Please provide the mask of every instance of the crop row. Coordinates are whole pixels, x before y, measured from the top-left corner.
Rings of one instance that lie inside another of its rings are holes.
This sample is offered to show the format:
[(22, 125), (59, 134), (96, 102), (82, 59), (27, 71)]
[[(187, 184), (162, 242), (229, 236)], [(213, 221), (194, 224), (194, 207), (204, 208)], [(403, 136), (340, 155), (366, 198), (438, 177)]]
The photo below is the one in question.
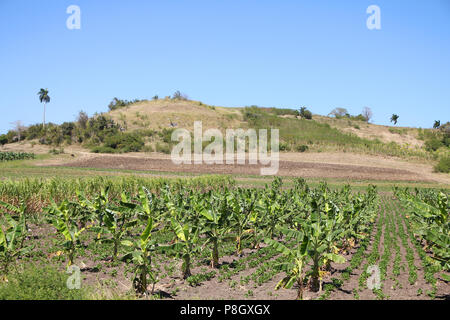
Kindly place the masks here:
[[(260, 264), (251, 278), (258, 285), (270, 280), (276, 273), (283, 271), (286, 276), (278, 283), (277, 288), (290, 288), (297, 283), (298, 299), (302, 298), (305, 283), (310, 283), (312, 291), (317, 291), (321, 287), (323, 274), (331, 268), (331, 262), (342, 263), (347, 260), (340, 254), (351, 243), (356, 245), (368, 238), (377, 213), (378, 197), (375, 187), (370, 186), (366, 193), (354, 193), (349, 186), (331, 192), (325, 183), (316, 188), (310, 188), (303, 179), (296, 179), (293, 189), (283, 190), (281, 179), (277, 178), (264, 189), (222, 188), (197, 190), (184, 186), (162, 185), (156, 193), (142, 186), (137, 192), (122, 192), (119, 197), (110, 195), (114, 188), (106, 187), (96, 194), (87, 194), (77, 189), (75, 198), (54, 203), (44, 209), (46, 221), (51, 224), (60, 236), (59, 247), (71, 266), (85, 246), (82, 242), (84, 233), (91, 234), (95, 241), (108, 244), (110, 258), (115, 264), (118, 260), (126, 263), (133, 276), (131, 280), (135, 293), (147, 295), (149, 285), (158, 282), (158, 273), (155, 266), (161, 254), (181, 260), (181, 275), (188, 283), (195, 284), (217, 275), (216, 269), (220, 270), (219, 277), (223, 280), (231, 277), (220, 264), (221, 250), (231, 244), (235, 255), (239, 258), (246, 247), (257, 251), (249, 260), (239, 259), (230, 274), (254, 265), (250, 259), (257, 259)], [(10, 264), (33, 249), (27, 242), (28, 228), (26, 201), (17, 206), (3, 201), (0, 205), (3, 209), (6, 229), (0, 229), (0, 258), (3, 276), (7, 276)], [(194, 275), (191, 271), (198, 257), (205, 257), (204, 251), (209, 252), (209, 263), (212, 271)], [(263, 241), (268, 247), (259, 248)]]

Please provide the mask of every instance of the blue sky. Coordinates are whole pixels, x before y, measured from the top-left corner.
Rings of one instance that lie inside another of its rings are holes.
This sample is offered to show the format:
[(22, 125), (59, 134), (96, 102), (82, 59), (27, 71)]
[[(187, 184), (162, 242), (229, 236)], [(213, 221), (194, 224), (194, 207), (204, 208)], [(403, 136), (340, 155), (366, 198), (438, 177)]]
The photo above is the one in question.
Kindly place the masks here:
[[(107, 106), (113, 97), (125, 99), (163, 97), (179, 89), (193, 99), (216, 105), (231, 106), (260, 105), (270, 107), (297, 108), (307, 105), (313, 113), (327, 114), (335, 107), (345, 107), (353, 114), (359, 114), (364, 106), (370, 107), (374, 114), (373, 123), (388, 124), (391, 113), (400, 114), (399, 126), (430, 127), (437, 118), (443, 122), (450, 120), (450, 0), (389, 1), (373, 0), (369, 1), (231, 0), (224, 1), (212, 0), (109, 1), (91, 0), (0, 0), (0, 74), (1, 102), (0, 134), (12, 129), (12, 121), (21, 120), (27, 125), (42, 121), (43, 106), (38, 101), (37, 93), (41, 87), (49, 89), (52, 101), (47, 108), (47, 121), (58, 123), (73, 120), (80, 109), (89, 113), (107, 111)], [(67, 7), (74, 4), (81, 8), (81, 30), (66, 29)], [(367, 7), (374, 4), (381, 8), (381, 30), (367, 30)]]

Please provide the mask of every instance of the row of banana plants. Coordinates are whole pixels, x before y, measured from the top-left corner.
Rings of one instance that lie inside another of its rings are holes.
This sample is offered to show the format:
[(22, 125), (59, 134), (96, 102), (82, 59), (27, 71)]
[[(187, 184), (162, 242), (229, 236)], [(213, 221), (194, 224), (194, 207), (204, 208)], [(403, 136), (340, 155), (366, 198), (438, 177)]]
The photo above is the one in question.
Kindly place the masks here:
[(428, 189), (420, 190), (416, 188), (413, 193), (406, 189), (395, 188), (394, 191), (396, 196), (401, 202), (406, 212), (405, 217), (411, 226), (415, 237), (425, 250), (430, 252), (429, 262), (445, 271), (450, 271), (450, 219), (449, 221), (450, 208), (449, 195), (443, 191)]
[(18, 160), (35, 159), (35, 155), (34, 153), (14, 152), (0, 152), (0, 161), (9, 161)]
[[(294, 284), (298, 285), (298, 299), (302, 298), (305, 285), (310, 285), (313, 290), (320, 290), (323, 275), (331, 269), (331, 262), (342, 263), (346, 260), (340, 253), (358, 244), (369, 236), (369, 231), (377, 216), (378, 196), (375, 187), (370, 186), (366, 193), (354, 193), (348, 185), (340, 190), (331, 191), (325, 183), (312, 190), (303, 179), (296, 179), (293, 189), (283, 189), (281, 179), (277, 178), (264, 189), (226, 188), (199, 192), (190, 188), (174, 188), (169, 185), (164, 186), (156, 193), (142, 187), (136, 196), (123, 192), (119, 199), (111, 198), (107, 187), (97, 195), (88, 197), (82, 192), (77, 192), (77, 200), (54, 203), (45, 209), (47, 219), (61, 236), (61, 245), (70, 265), (74, 263), (81, 245), (80, 236), (86, 232), (91, 233), (96, 241), (111, 243), (111, 260), (120, 260), (130, 265), (133, 271), (132, 284), (138, 294), (148, 294), (148, 285), (157, 281), (156, 276), (152, 269), (152, 259), (159, 253), (182, 260), (181, 275), (184, 279), (190, 279), (193, 262), (202, 250), (210, 250), (211, 268), (220, 268), (221, 249), (225, 243), (234, 243), (236, 257), (241, 257), (246, 247), (260, 251), (261, 243), (266, 243), (281, 254), (278, 268), (287, 274), (276, 287), (291, 288)], [(8, 257), (5, 266), (25, 248), (22, 240), (28, 231), (23, 213), (27, 209), (0, 203), (7, 212), (19, 213), (15, 217), (5, 214), (11, 222), (11, 228), (0, 232), (0, 256)], [(161, 241), (157, 234), (170, 235), (169, 241)], [(11, 246), (15, 251), (8, 251)]]

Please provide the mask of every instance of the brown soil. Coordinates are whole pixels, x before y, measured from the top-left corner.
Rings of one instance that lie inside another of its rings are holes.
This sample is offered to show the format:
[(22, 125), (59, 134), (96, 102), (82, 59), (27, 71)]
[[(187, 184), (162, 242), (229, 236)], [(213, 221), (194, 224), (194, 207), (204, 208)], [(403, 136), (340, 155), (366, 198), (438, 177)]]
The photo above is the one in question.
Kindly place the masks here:
[[(375, 180), (436, 182), (430, 177), (411, 170), (350, 164), (325, 163), (321, 163), (305, 161), (292, 161), (280, 160), (278, 175), (283, 176), (314, 178), (333, 178), (353, 180)], [(260, 165), (225, 165), (208, 165), (204, 164), (200, 165), (177, 165), (167, 158), (158, 158), (112, 155), (87, 156), (86, 158), (60, 163), (55, 165), (62, 166), (88, 168), (101, 168), (127, 170), (150, 171), (182, 172), (193, 173), (226, 174), (260, 175)]]

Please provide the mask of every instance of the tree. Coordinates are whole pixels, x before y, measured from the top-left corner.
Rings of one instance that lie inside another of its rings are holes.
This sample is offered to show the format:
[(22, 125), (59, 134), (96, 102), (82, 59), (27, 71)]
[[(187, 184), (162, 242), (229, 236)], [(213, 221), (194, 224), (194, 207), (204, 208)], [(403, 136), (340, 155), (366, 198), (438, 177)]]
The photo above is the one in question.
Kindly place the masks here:
[(22, 134), (22, 132), (25, 128), (22, 123), (22, 121), (18, 120), (12, 123), (14, 126), (16, 132), (17, 130), (18, 136), (18, 141), (19, 143), (22, 139), (21, 132)]
[(177, 90), (174, 94), (173, 93), (172, 99), (177, 100), (187, 100), (188, 98), (188, 96), (186, 94), (182, 93), (181, 92)]
[(44, 103), (44, 109), (43, 124), (44, 129), (45, 127), (45, 118), (46, 104), (50, 102), (50, 98), (48, 94), (49, 93), (48, 89), (44, 89), (42, 87), (38, 93), (39, 99), (41, 103)]
[(396, 125), (399, 118), (399, 116), (395, 114), (392, 114), (390, 121), (394, 123), (394, 125)]
[(349, 115), (347, 109), (343, 108), (336, 108), (332, 110), (328, 115), (329, 116), (331, 115), (337, 118), (340, 118)]
[(6, 144), (8, 143), (8, 139), (6, 135), (5, 134), (1, 134), (3, 135), (0, 135), (0, 143), (2, 147)]
[(439, 120), (435, 120), (433, 127), (434, 129), (438, 129), (440, 126), (440, 121)]
[(365, 121), (369, 122), (373, 116), (373, 114), (370, 108), (368, 107), (364, 107), (362, 111), (362, 116), (367, 120)]
[(77, 122), (80, 128), (85, 129), (86, 129), (89, 118), (86, 112), (82, 111), (80, 111), (77, 118)]
[(312, 118), (312, 113), (305, 107), (301, 107), (299, 111), (300, 115), (300, 117), (304, 119), (311, 120)]

